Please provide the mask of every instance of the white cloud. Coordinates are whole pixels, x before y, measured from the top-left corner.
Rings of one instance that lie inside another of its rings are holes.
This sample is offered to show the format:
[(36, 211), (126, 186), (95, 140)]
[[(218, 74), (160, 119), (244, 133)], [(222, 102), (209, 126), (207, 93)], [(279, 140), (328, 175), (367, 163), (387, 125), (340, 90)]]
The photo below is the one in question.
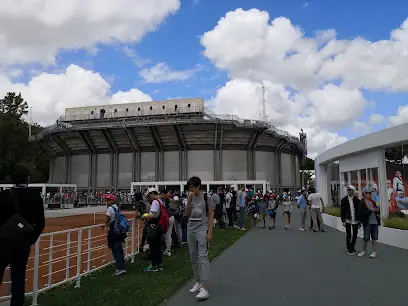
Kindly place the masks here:
[(372, 114), (369, 119), (369, 123), (375, 125), (380, 124), (384, 122), (385, 118), (383, 115), (379, 114)]
[(127, 92), (120, 91), (110, 96), (110, 84), (98, 73), (84, 69), (75, 65), (70, 65), (64, 73), (58, 74), (43, 73), (32, 78), (28, 84), (13, 84), (6, 76), (0, 76), (0, 96), (4, 96), (8, 91), (17, 92), (21, 92), (24, 98), (32, 109), (32, 120), (41, 124), (52, 124), (58, 117), (64, 113), (65, 108), (74, 107), (115, 103), (126, 103), (133, 102), (152, 101), (151, 97), (137, 89), (132, 89)]
[(108, 44), (118, 42), (125, 42), (138, 43), (146, 33), (155, 29), (167, 16), (176, 12), (180, 6), (180, 0), (119, 0), (115, 1), (105, 0), (68, 0), (62, 1), (44, 0), (30, 1), (2, 0), (0, 8), (0, 64), (15, 64), (36, 63), (53, 64), (60, 50), (72, 50), (84, 48), (93, 51), (97, 44)]
[[(333, 132), (343, 127), (352, 127), (358, 130), (368, 130), (368, 124), (359, 120), (364, 111), (373, 105), (373, 101), (367, 101), (361, 89), (404, 91), (408, 91), (408, 71), (404, 68), (408, 63), (408, 19), (397, 29), (391, 32), (390, 39), (372, 42), (361, 38), (350, 40), (338, 40), (334, 29), (318, 31), (313, 37), (307, 37), (300, 28), (292, 24), (288, 18), (280, 17), (270, 21), (268, 13), (257, 9), (246, 10), (238, 9), (226, 14), (213, 29), (203, 34), (201, 40), (204, 50), (203, 54), (219, 68), (227, 72), (232, 80), (220, 89), (214, 100), (216, 107), (225, 110), (235, 109), (243, 117), (253, 116), (260, 101), (260, 90), (256, 91), (256, 81), (263, 81), (274, 93), (267, 94), (268, 111), (271, 120), (284, 126), (290, 122), (296, 135), (301, 127), (309, 129), (309, 153), (314, 154), (346, 140)], [(399, 115), (389, 120), (395, 123), (404, 120), (405, 112), (408, 121), (408, 110), (401, 109)], [(370, 117), (369, 124), (380, 124), (385, 118), (377, 114)], [(241, 86), (232, 86), (238, 82)]]
[(182, 70), (177, 71), (172, 69), (168, 64), (164, 63), (159, 63), (151, 67), (140, 70), (139, 73), (143, 78), (146, 83), (159, 83), (175, 81), (183, 81), (191, 78), (201, 67), (198, 67), (194, 69)]
[(408, 105), (403, 105), (405, 106), (401, 106), (398, 108), (397, 115), (393, 116), (390, 116), (389, 119), (390, 124), (394, 126), (397, 125), (403, 124), (408, 122)]
[(138, 68), (142, 68), (144, 66), (150, 63), (151, 63), (151, 59), (147, 58), (144, 58), (138, 55), (136, 51), (128, 46), (124, 46), (123, 51), (128, 57), (130, 57)]
[[(346, 141), (347, 139), (316, 125), (313, 115), (313, 110), (316, 106), (311, 105), (304, 96), (300, 95), (291, 96), (289, 92), (281, 85), (277, 85), (265, 80), (265, 96), (267, 103), (267, 111), (268, 119), (277, 127), (286, 130), (293, 135), (298, 135), (302, 127), (307, 134), (309, 156), (316, 156), (316, 152), (320, 152)], [(216, 96), (210, 103), (217, 113), (226, 114), (234, 114), (242, 118), (256, 119), (260, 121), (262, 117), (256, 114), (262, 113), (261, 103), (262, 93), (262, 86), (258, 83), (243, 79), (236, 79), (228, 82), (224, 87), (220, 88)]]

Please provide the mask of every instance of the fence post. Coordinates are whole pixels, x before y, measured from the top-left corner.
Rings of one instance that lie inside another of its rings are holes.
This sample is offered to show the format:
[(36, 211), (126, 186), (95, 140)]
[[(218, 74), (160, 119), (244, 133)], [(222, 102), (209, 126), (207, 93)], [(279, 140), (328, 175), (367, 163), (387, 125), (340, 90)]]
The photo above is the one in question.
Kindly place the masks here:
[(140, 240), (139, 242), (140, 238), (140, 223), (138, 220), (137, 224), (138, 224), (137, 230), (138, 228), (137, 233), (137, 252), (139, 255), (140, 251)]
[(132, 222), (132, 236), (131, 243), (132, 241), (131, 250), (132, 255), (131, 258), (131, 263), (134, 263), (135, 253), (135, 246), (134, 248), (135, 242), (135, 219), (133, 219)]
[(78, 233), (78, 237), (77, 256), (77, 276), (75, 288), (80, 288), (81, 274), (81, 262), (82, 244), (82, 229), (80, 229)]
[(35, 244), (34, 259), (34, 267), (33, 286), (32, 306), (37, 306), (38, 304), (38, 288), (39, 268), (39, 258), (40, 240), (41, 238), (39, 237)]
[(53, 244), (54, 236), (52, 233), (50, 237), (49, 251), (49, 255), (48, 272), (48, 287), (51, 287), (52, 285), (52, 270), (53, 252)]
[(67, 250), (66, 257), (67, 255), (66, 262), (66, 280), (70, 279), (69, 278), (70, 272), (70, 250), (71, 244), (70, 240), (71, 232), (68, 232), (67, 235)]
[(92, 243), (91, 239), (92, 235), (92, 230), (90, 227), (88, 230), (88, 242), (87, 259), (87, 272), (90, 272), (91, 268), (91, 243)]

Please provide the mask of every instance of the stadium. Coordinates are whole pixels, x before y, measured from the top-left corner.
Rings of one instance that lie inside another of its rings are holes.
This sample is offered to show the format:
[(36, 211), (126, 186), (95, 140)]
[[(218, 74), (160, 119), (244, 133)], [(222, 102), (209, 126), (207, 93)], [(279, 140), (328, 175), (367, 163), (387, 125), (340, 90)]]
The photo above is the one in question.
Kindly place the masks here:
[(79, 191), (91, 193), (106, 190), (117, 192), (128, 192), (132, 182), (173, 182), (184, 182), (191, 176), (197, 175), (204, 181), (268, 181), (268, 187), (279, 190), (285, 189), (296, 190), (300, 185), (300, 164), (306, 153), (305, 144), (296, 137), (265, 122), (241, 119), (233, 115), (218, 115), (206, 108), (203, 99), (183, 99), (175, 100), (81, 107), (66, 109), (65, 114), (52, 126), (46, 128), (33, 138), (39, 142), (51, 159), (49, 184), (76, 184)]

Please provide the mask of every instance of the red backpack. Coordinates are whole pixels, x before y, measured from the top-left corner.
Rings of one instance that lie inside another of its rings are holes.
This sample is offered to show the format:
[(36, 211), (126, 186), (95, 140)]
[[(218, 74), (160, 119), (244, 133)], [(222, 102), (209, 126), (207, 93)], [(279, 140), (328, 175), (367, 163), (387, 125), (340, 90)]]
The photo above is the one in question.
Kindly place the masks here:
[(158, 202), (160, 206), (160, 215), (159, 220), (157, 224), (158, 229), (159, 228), (165, 233), (168, 231), (169, 227), (169, 216), (163, 203), (159, 198), (158, 201)]

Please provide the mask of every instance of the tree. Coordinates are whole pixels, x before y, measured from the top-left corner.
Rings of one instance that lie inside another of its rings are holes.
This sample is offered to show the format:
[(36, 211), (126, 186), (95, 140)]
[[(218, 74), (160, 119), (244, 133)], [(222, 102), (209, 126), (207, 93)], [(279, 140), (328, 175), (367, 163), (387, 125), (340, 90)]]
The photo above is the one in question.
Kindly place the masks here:
[(306, 157), (305, 156), (305, 160), (302, 166), (301, 165), (301, 170), (315, 170), (314, 160), (310, 158)]
[[(0, 182), (5, 183), (9, 182), (8, 177), (11, 170), (17, 162), (24, 162), (31, 166), (32, 170), (32, 176), (33, 182), (44, 182), (48, 180), (48, 165), (49, 161), (47, 157), (42, 151), (38, 143), (30, 142), (28, 138), (28, 133), (29, 127), (24, 117), (28, 114), (28, 104), (23, 98), (21, 94), (12, 93), (8, 93), (3, 99), (0, 99)], [(32, 129), (42, 129), (40, 126), (36, 125)]]
[(21, 120), (23, 116), (28, 114), (28, 105), (26, 101), (22, 98), (21, 93), (17, 94), (12, 92), (8, 92), (4, 98), (0, 100), (0, 113), (14, 116), (18, 119)]

